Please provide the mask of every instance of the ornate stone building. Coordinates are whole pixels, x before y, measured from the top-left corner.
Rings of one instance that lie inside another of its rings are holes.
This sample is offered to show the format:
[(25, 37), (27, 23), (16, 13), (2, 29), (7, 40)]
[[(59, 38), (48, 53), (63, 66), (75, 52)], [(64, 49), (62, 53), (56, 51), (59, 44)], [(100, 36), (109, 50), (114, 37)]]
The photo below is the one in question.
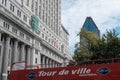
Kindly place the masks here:
[(62, 26), (61, 21), (61, 0), (0, 0), (0, 77), (1, 75), (0, 80), (6, 80), (7, 78), (7, 72), (10, 68), (10, 67), (13, 62), (17, 62), (26, 61), (30, 66), (30, 64), (34, 65), (39, 64), (39, 66), (40, 68), (57, 67), (61, 65), (64, 61), (68, 61), (72, 59), (71, 56), (70, 51), (68, 47), (69, 45), (68, 40), (69, 42), (68, 36), (69, 34), (66, 29)]

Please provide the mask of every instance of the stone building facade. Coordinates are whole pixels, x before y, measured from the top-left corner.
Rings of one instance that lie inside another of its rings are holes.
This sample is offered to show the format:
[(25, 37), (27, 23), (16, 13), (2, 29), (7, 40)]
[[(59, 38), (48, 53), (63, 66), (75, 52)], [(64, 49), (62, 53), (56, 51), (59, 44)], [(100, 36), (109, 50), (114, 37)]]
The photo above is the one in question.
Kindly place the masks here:
[(11, 64), (15, 62), (19, 62), (26, 61), (28, 65), (35, 65), (39, 64), (39, 66), (40, 68), (57, 67), (61, 66), (61, 63), (65, 62), (63, 61), (68, 61), (72, 59), (71, 56), (70, 51), (68, 47), (69, 45), (68, 40), (69, 42), (69, 37), (68, 39), (69, 34), (62, 24), (61, 23), (61, 0), (0, 0), (0, 77), (1, 75), (0, 80), (6, 80), (7, 78), (7, 72), (10, 68)]

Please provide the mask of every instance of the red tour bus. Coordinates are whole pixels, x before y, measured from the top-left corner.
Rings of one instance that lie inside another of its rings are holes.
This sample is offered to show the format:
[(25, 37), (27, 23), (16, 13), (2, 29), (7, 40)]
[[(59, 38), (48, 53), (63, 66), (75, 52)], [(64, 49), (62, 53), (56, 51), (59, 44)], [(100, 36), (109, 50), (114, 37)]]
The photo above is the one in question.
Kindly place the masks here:
[(120, 80), (120, 63), (119, 61), (120, 59), (115, 59), (111, 62), (107, 61), (108, 62), (102, 62), (102, 64), (99, 60), (99, 62), (95, 62), (94, 60), (94, 64), (89, 64), (88, 66), (88, 64), (76, 66), (59, 67), (55, 68), (51, 68), (37, 69), (26, 69), (26, 68), (19, 70), (12, 70), (10, 71), (9, 80)]

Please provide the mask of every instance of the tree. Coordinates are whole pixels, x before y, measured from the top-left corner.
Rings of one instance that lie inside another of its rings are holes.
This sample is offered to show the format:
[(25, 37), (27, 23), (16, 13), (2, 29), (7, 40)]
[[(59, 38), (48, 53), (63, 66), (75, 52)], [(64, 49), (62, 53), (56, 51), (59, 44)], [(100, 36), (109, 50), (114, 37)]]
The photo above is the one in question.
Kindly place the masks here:
[(74, 57), (73, 57), (77, 62), (85, 60), (93, 60), (104, 59), (119, 58), (120, 56), (120, 37), (119, 39), (118, 35), (114, 29), (112, 30), (107, 30), (105, 34), (102, 34), (104, 35), (100, 38), (96, 35), (93, 33), (87, 31), (83, 29), (82, 29), (80, 33), (78, 35), (80, 38), (80, 42), (77, 43), (75, 47), (76, 48), (74, 53)]
[(90, 50), (93, 54), (91, 58), (92, 59), (103, 59), (116, 58), (120, 57), (120, 38), (119, 40), (118, 35), (114, 29), (112, 30), (107, 31), (109, 30), (107, 30), (106, 34), (103, 35), (101, 39), (97, 41), (97, 44), (93, 44), (90, 46), (89, 47), (89, 52)]
[(106, 32), (107, 33), (103, 35), (104, 43), (106, 44), (105, 53), (106, 51), (105, 55), (106, 57), (104, 58), (114, 58), (119, 57), (120, 49), (120, 38), (118, 38), (118, 35), (114, 29), (112, 31), (110, 30)]
[(81, 31), (78, 35), (80, 38), (80, 42), (78, 42), (75, 46), (76, 50), (75, 48), (74, 54), (75, 53), (73, 58), (77, 61), (90, 60), (92, 55), (92, 53), (93, 52), (89, 51), (89, 46), (93, 44), (96, 44), (96, 41), (99, 40), (99, 37), (95, 34), (91, 32), (84, 30), (86, 29), (81, 29)]

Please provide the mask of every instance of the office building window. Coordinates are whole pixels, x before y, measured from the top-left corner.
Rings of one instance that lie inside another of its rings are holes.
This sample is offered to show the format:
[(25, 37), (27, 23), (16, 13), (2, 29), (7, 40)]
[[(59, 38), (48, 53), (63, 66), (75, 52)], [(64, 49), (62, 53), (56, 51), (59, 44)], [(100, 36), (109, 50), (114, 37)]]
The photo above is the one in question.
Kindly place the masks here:
[(39, 3), (35, 2), (35, 14), (38, 15), (37, 10), (38, 12), (38, 4)]
[(38, 55), (38, 50), (35, 50), (35, 54)]
[(2, 4), (4, 4), (4, 1), (6, 0), (2, 0)]
[(50, 38), (49, 41), (50, 43)]
[(20, 37), (24, 38), (24, 33), (20, 32)]
[(41, 20), (41, 6), (39, 6), (39, 17)]
[(17, 10), (17, 16), (21, 17), (21, 11)]
[(25, 14), (23, 17), (23, 20), (27, 22), (27, 16)]
[(42, 34), (42, 38), (44, 38), (44, 34)]
[(5, 22), (3, 22), (3, 27), (4, 27), (8, 29), (9, 29), (9, 25), (10, 27), (9, 23)]
[(10, 4), (10, 9), (13, 13), (14, 11), (14, 5), (12, 4)]
[(27, 0), (26, 5), (29, 6), (29, 0)]
[(37, 58), (35, 58), (35, 62), (37, 65)]
[(29, 41), (30, 41), (30, 37), (28, 36), (26, 36), (26, 40)]
[(47, 40), (47, 36), (46, 35), (45, 40)]
[(3, 3), (6, 7), (7, 1), (8, 0), (2, 0), (2, 5)]
[(16, 33), (17, 35), (17, 29), (13, 27), (12, 28), (12, 32)]
[(45, 32), (45, 27), (44, 30)]
[(34, 1), (32, 1), (31, 8), (32, 12), (34, 12)]
[(29, 25), (31, 25), (31, 20), (29, 18)]

